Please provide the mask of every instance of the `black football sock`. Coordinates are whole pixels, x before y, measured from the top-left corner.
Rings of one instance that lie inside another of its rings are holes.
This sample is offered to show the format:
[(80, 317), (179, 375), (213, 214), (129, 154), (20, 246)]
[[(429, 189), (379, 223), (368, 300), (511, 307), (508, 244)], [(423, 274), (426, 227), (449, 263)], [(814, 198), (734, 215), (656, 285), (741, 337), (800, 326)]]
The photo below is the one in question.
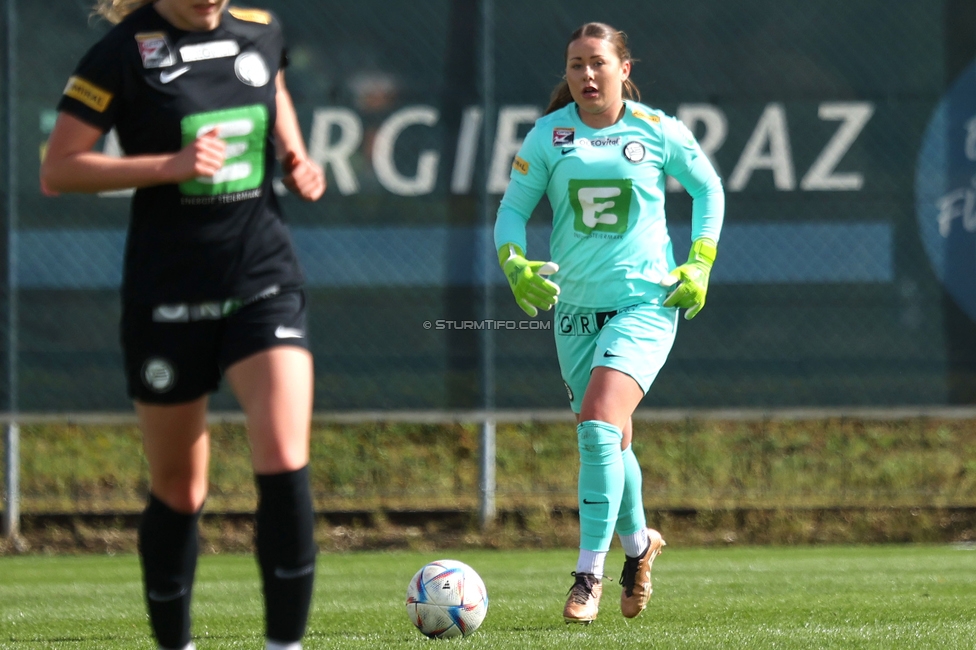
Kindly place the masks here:
[(314, 521), (307, 466), (298, 470), (272, 475), (256, 475), (259, 501), (256, 519), (256, 536), (257, 557), (263, 580), (266, 616), (266, 637), (271, 640), (286, 643), (297, 642), (304, 636), (312, 597), (317, 549), (314, 542)]
[(177, 512), (150, 493), (147, 506), (143, 513), (138, 530), (138, 545), (143, 572), (144, 586), (152, 630), (160, 646), (164, 648), (184, 648), (190, 641), (190, 603), (199, 547), (197, 525), (200, 513), (186, 514)]

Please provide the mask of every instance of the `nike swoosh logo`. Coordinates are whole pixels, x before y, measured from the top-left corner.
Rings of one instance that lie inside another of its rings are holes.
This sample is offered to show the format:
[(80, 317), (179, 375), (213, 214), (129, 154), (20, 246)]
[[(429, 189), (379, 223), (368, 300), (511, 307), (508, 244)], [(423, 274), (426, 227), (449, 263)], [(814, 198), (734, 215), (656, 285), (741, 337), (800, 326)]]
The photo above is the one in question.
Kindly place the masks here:
[(608, 350), (606, 351), (605, 351), (603, 356), (607, 358), (619, 358), (623, 355), (619, 355), (613, 354)]
[(282, 339), (289, 338), (304, 338), (304, 333), (302, 330), (295, 328), (291, 328), (283, 326), (278, 326), (274, 333), (276, 338)]
[(582, 502), (587, 505), (602, 504), (607, 504), (610, 502), (608, 501), (588, 501), (585, 497)]
[(187, 65), (175, 70), (161, 72), (159, 78), (161, 83), (167, 84), (190, 70), (190, 66)]
[(564, 148), (560, 151), (562, 155), (566, 155), (573, 152), (573, 150), (572, 148), (568, 149)]
[(187, 590), (184, 586), (175, 592), (166, 594), (161, 593), (154, 590), (150, 590), (147, 595), (149, 599), (158, 602), (169, 602), (178, 599), (187, 593)]
[(286, 569), (279, 567), (275, 567), (274, 574), (276, 578), (283, 579), (291, 579), (304, 576), (314, 572), (315, 565), (314, 563), (295, 569)]

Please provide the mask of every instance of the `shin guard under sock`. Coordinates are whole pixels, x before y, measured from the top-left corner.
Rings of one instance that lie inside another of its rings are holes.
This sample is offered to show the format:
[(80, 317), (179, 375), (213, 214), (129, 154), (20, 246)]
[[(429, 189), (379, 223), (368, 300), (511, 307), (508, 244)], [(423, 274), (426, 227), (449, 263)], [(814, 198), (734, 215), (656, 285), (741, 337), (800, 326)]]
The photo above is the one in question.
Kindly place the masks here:
[(262, 573), (266, 616), (266, 636), (270, 640), (282, 643), (298, 642), (304, 635), (313, 591), (316, 550), (314, 539), (314, 521), (307, 466), (301, 469), (280, 474), (256, 476), (259, 498), (256, 520), (256, 545), (258, 562)]
[(608, 423), (589, 419), (579, 424), (577, 428), (580, 457), (580, 467), (578, 488), (581, 538), (580, 548), (595, 551), (608, 551), (620, 506), (624, 484), (624, 468), (620, 446), (623, 434), (620, 429)]
[(161, 648), (185, 648), (190, 642), (190, 602), (199, 546), (197, 524), (200, 513), (186, 514), (177, 512), (150, 493), (148, 505), (143, 513), (138, 530), (138, 546), (143, 572), (144, 586), (151, 627)]
[(616, 524), (616, 531), (621, 538), (631, 535), (646, 528), (646, 520), (643, 506), (642, 491), (642, 472), (631, 443), (622, 453), (624, 472), (624, 486), (619, 513)]

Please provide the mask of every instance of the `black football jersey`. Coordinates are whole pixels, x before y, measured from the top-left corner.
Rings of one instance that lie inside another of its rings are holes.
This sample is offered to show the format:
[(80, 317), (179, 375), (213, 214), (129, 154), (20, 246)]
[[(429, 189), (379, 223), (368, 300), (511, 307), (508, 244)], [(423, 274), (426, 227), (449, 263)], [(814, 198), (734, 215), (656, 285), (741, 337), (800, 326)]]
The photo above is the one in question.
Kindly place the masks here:
[(226, 162), (213, 178), (200, 177), (181, 183), (137, 189), (133, 198), (124, 262), (123, 298), (143, 304), (250, 297), (274, 285), (284, 288), (298, 286), (303, 278), (271, 184), (274, 167), (275, 77), (285, 60), (284, 40), (277, 19), (267, 11), (232, 8), (225, 10), (218, 28), (210, 32), (186, 32), (171, 26), (150, 4), (135, 10), (91, 48), (70, 78), (57, 108), (105, 131), (115, 128), (123, 151), (129, 155), (176, 152), (214, 127), (226, 144)]

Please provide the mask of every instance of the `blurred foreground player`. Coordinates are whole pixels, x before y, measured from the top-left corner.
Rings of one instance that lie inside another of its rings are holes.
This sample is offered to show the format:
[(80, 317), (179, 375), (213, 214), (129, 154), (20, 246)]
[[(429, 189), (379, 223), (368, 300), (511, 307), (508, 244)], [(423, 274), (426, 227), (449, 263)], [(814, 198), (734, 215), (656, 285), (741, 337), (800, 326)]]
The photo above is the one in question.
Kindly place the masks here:
[[(208, 398), (225, 375), (245, 414), (259, 499), (256, 521), (256, 544), (265, 597), (267, 649), (299, 649), (305, 632), (312, 594), (316, 552), (307, 470), (314, 366), (308, 349), (303, 278), (271, 184), (277, 154), (285, 169), (285, 185), (304, 200), (316, 201), (326, 189), (322, 169), (308, 158), (283, 72), (287, 59), (279, 22), (267, 11), (229, 8), (227, 0), (100, 0), (94, 12), (117, 24), (83, 58), (66, 85), (40, 174), (45, 192), (98, 192), (135, 187), (124, 261), (121, 334), (128, 385), (142, 431), (152, 485), (139, 530), (139, 545), (150, 624), (161, 649), (191, 649), (190, 603), (198, 550), (197, 522), (207, 494), (210, 439), (206, 419)], [(100, 137), (114, 127), (125, 155), (116, 159), (93, 150)]]

